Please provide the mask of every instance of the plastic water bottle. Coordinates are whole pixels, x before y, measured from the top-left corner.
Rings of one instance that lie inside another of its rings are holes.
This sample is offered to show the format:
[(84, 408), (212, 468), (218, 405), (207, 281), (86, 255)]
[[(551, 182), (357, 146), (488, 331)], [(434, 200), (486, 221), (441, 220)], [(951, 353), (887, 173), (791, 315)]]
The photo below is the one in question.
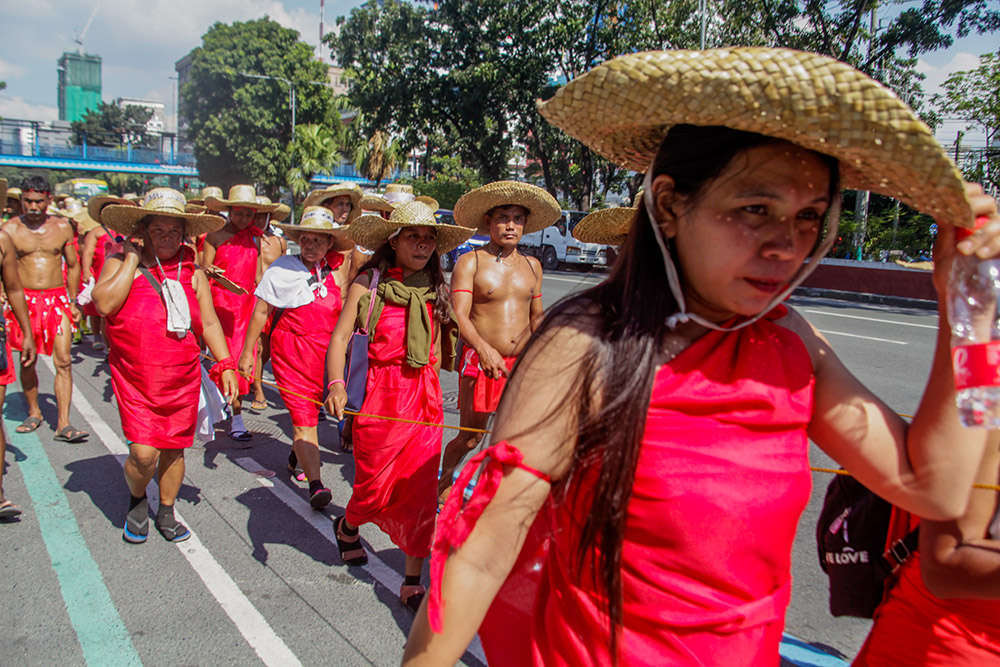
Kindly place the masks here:
[[(977, 257), (956, 254), (952, 268), (949, 290), (949, 313), (952, 332), (952, 363), (957, 392), (956, 402), (963, 425), (1000, 429), (1000, 307), (1000, 259), (983, 260)], [(973, 233), (968, 230), (958, 230), (957, 241)], [(976, 229), (987, 221), (983, 216), (976, 221)]]

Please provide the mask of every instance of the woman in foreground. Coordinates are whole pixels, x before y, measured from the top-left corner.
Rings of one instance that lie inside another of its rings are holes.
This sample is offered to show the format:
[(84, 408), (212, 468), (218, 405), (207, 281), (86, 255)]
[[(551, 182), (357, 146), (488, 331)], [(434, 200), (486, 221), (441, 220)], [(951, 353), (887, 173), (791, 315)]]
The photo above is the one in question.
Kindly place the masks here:
[[(463, 489), (481, 462), (481, 474), (468, 503), (454, 490), (439, 519), (432, 559), (432, 594), (414, 622), (403, 663), (452, 665), (479, 629), (490, 664), (775, 664), (790, 590), (790, 561), (795, 528), (810, 493), (809, 438), (877, 494), (920, 515), (949, 520), (963, 513), (985, 434), (959, 426), (944, 313), (925, 394), (911, 426), (849, 374), (821, 334), (782, 302), (829, 248), (835, 238), (840, 188), (870, 188), (938, 216), (936, 287), (943, 293), (954, 250), (954, 224), (971, 226), (974, 214), (991, 217), (958, 251), (990, 257), (1000, 251), (1000, 222), (994, 201), (973, 187), (966, 193), (956, 170), (928, 131), (890, 92), (845, 65), (819, 55), (774, 49), (721, 49), (707, 52), (659, 52), (622, 56), (573, 81), (540, 108), (547, 119), (618, 164), (646, 173), (645, 198), (630, 227), (616, 268), (607, 281), (552, 308), (515, 368), (497, 416), (492, 446), (467, 465), (454, 488)], [(503, 604), (516, 583), (519, 603)], [(519, 619), (516, 604), (531, 611)]]

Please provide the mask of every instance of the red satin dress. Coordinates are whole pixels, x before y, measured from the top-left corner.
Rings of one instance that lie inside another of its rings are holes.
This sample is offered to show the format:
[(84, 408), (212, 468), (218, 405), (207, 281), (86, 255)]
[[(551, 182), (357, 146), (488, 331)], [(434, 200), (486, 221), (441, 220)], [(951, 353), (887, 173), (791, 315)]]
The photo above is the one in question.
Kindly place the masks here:
[(136, 275), (126, 300), (117, 312), (106, 317), (107, 334), (110, 342), (109, 361), (113, 390), (119, 406), (123, 432), (127, 440), (162, 449), (190, 448), (195, 434), (201, 379), (198, 338), (202, 331), (199, 306), (192, 284), (194, 252), (184, 246), (180, 254), (168, 261), (161, 261), (163, 272), (156, 265), (148, 270), (162, 284), (165, 277), (177, 280), (177, 264), (183, 254), (180, 278), (190, 308), (192, 329), (182, 337), (166, 331), (166, 309), (162, 299), (144, 276)]
[[(271, 331), (271, 363), (278, 384), (299, 394), (311, 397), (316, 401), (323, 400), (326, 355), (330, 340), (342, 307), (341, 293), (335, 279), (335, 274), (331, 272), (325, 280), (327, 295), (321, 299), (317, 291), (315, 300), (311, 303), (297, 308), (285, 309)], [(318, 424), (318, 405), (282, 389), (281, 396), (290, 414), (293, 426), (314, 427)], [(341, 264), (344, 256), (339, 255)]]
[[(99, 278), (107, 256), (107, 249), (115, 243), (114, 238), (105, 232), (97, 238), (91, 265), (91, 272), (96, 283)], [(82, 308), (83, 315), (89, 317), (98, 317), (99, 315), (93, 301)], [(81, 284), (87, 282), (81, 278)]]
[[(787, 311), (780, 306), (766, 318), (734, 333), (709, 332), (656, 372), (632, 494), (627, 508), (622, 559), (623, 627), (619, 642), (621, 665), (779, 665), (779, 647), (790, 590), (791, 555), (797, 523), (812, 490), (806, 430), (812, 411), (813, 379), (810, 355), (796, 334), (772, 322)], [(603, 589), (597, 585), (589, 556), (581, 565), (578, 552), (582, 523), (591, 510), (596, 470), (585, 470), (564, 501), (550, 499), (536, 520), (525, 550), (480, 630), (490, 665), (582, 665), (611, 664)], [(449, 507), (462, 504), (460, 494), (452, 493), (441, 516), (432, 564), (432, 579), (439, 558), (464, 539), (468, 521), (452, 520)], [(432, 627), (439, 608), (439, 581), (432, 581), (430, 608)], [(536, 598), (530, 603), (524, 589), (533, 569), (539, 573)], [(482, 478), (466, 507), (480, 511)], [(501, 465), (490, 463), (484, 476), (503, 472)], [(512, 587), (520, 602), (513, 604), (507, 599)], [(525, 615), (515, 616), (519, 604)]]
[[(442, 428), (357, 416), (353, 423), (355, 474), (352, 497), (346, 509), (347, 521), (356, 526), (370, 522), (379, 526), (404, 553), (412, 557), (425, 558), (430, 552), (436, 509), (437, 474), (442, 436)], [(369, 343), (369, 365), (365, 399), (360, 412), (365, 414), (384, 415), (440, 424), (443, 417), (442, 392), (433, 354), (428, 364), (418, 369), (406, 364), (406, 341), (407, 311), (405, 307), (386, 302)]]
[(1000, 667), (1000, 600), (941, 599), (929, 591), (923, 581), (920, 569), (920, 553), (915, 553), (900, 569), (898, 581), (893, 585), (885, 602), (878, 607), (874, 616), (875, 623), (863, 647), (853, 663), (854, 667), (908, 667), (912, 665), (939, 667)]
[[(213, 265), (225, 270), (224, 276), (247, 291), (245, 295), (236, 295), (210, 280), (213, 302), (230, 354), (234, 358), (238, 358), (241, 354), (246, 333), (256, 301), (254, 294), (259, 253), (257, 238), (263, 233), (256, 226), (252, 225), (245, 229), (237, 232), (217, 249)], [(251, 386), (250, 381), (238, 374), (239, 390), (240, 395), (249, 393)]]

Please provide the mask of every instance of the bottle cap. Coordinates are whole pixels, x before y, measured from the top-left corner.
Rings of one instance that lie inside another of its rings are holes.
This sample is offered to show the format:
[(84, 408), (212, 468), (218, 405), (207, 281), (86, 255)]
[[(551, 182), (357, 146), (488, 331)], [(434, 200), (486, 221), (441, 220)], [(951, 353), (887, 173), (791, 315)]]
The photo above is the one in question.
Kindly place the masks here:
[(980, 216), (975, 219), (974, 225), (972, 229), (964, 228), (956, 228), (956, 241), (961, 241), (969, 237), (977, 230), (984, 226), (988, 220), (987, 216)]

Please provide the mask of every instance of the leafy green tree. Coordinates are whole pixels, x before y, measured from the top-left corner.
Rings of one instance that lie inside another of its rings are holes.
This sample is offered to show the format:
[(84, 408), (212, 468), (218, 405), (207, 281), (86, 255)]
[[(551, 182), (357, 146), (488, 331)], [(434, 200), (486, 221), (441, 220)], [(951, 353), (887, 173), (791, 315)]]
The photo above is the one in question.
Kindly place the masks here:
[(330, 129), (322, 125), (311, 124), (298, 126), (296, 130), (296, 136), (290, 147), (292, 168), (287, 173), (287, 183), (296, 197), (309, 190), (311, 181), (316, 174), (330, 174), (341, 159), (336, 139)]
[(105, 172), (99, 177), (107, 182), (111, 193), (120, 196), (130, 192), (138, 194), (143, 192), (146, 187), (143, 177), (137, 174), (110, 172)]
[(433, 197), (443, 209), (453, 209), (458, 199), (466, 193), (484, 184), (477, 171), (463, 166), (458, 156), (448, 155), (437, 155), (430, 159), (430, 174), (422, 178), (406, 178), (401, 181), (413, 185), (415, 194)]
[(1000, 112), (1000, 50), (995, 54), (985, 54), (980, 57), (980, 66), (973, 70), (953, 73), (943, 85), (943, 93), (935, 96), (933, 101), (944, 114), (953, 114), (969, 122), (967, 129), (979, 129), (986, 133), (986, 149), (971, 154), (971, 159), (962, 164), (966, 177), (972, 180), (989, 183), (995, 188), (1000, 188)]
[(82, 145), (85, 140), (88, 145), (106, 147), (121, 147), (130, 143), (134, 147), (154, 147), (157, 141), (157, 137), (146, 134), (146, 125), (154, 113), (151, 109), (135, 105), (121, 106), (100, 102), (96, 109), (88, 109), (80, 120), (71, 122), (71, 129), (73, 133), (73, 140), (76, 145)]
[[(190, 121), (190, 135), (203, 180), (225, 187), (238, 183), (258, 183), (271, 192), (286, 182), (292, 163), (292, 120), (289, 85), (279, 79), (289, 80), (295, 87), (296, 122), (304, 125), (329, 123), (332, 116), (332, 92), (327, 86), (314, 84), (327, 80), (326, 67), (314, 57), (312, 48), (300, 40), (298, 31), (284, 28), (268, 17), (256, 20), (213, 25), (202, 38), (202, 45), (192, 52), (190, 78), (179, 94)], [(263, 79), (249, 77), (245, 74), (277, 78)]]
[(361, 141), (356, 144), (354, 155), (354, 164), (356, 169), (369, 180), (374, 182), (377, 189), (381, 181), (391, 179), (395, 170), (402, 162), (405, 155), (400, 140), (391, 138), (385, 131), (376, 130), (367, 141)]

